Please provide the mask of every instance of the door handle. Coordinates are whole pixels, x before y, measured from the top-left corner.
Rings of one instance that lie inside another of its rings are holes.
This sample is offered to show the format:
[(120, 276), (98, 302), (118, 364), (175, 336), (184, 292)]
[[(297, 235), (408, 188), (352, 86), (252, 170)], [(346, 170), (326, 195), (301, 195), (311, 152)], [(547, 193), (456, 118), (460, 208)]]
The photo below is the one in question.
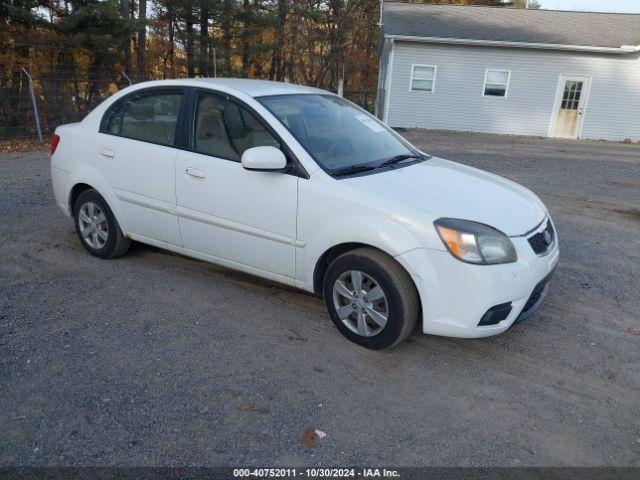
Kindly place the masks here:
[(104, 157), (111, 158), (113, 158), (115, 155), (114, 151), (111, 150), (106, 148), (102, 148), (101, 150), (100, 148), (99, 154)]
[(190, 176), (203, 179), (205, 178), (205, 172), (197, 168), (189, 167), (185, 169), (185, 173)]

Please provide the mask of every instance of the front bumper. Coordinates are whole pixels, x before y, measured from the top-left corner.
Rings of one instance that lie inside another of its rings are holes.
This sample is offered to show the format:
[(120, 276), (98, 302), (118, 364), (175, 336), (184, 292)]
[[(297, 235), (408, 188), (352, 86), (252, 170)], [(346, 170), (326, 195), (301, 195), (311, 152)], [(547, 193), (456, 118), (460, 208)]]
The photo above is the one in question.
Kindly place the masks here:
[(527, 301), (520, 314), (514, 322), (514, 325), (524, 321), (533, 315), (543, 304), (549, 289), (551, 279), (555, 271), (555, 267), (548, 276), (542, 280), (535, 288)]
[[(428, 334), (464, 338), (481, 338), (502, 333), (514, 324), (531, 316), (542, 304), (549, 288), (548, 281), (559, 260), (558, 239), (544, 256), (536, 255), (525, 237), (511, 238), (518, 254), (518, 261), (510, 264), (485, 266), (467, 264), (456, 259), (447, 251), (424, 249), (416, 249), (395, 258), (408, 270), (414, 280), (421, 298), (423, 321), (423, 332)], [(511, 310), (507, 317), (495, 325), (479, 326), (480, 321), (490, 308), (503, 304), (511, 304)]]

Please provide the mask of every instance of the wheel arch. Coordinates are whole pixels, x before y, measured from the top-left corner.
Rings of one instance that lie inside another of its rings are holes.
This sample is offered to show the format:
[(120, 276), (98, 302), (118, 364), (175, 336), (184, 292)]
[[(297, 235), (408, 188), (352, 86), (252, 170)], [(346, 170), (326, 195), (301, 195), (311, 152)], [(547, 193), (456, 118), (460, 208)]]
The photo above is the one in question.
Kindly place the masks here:
[(411, 272), (393, 255), (383, 249), (373, 245), (359, 242), (344, 242), (335, 245), (327, 249), (318, 259), (315, 265), (313, 275), (313, 290), (316, 295), (322, 295), (324, 277), (331, 262), (344, 253), (361, 248), (368, 248), (376, 250), (388, 256), (401, 266), (407, 273), (413, 283), (420, 298), (420, 293)]
[(114, 191), (104, 177), (95, 169), (88, 166), (83, 166), (72, 172), (72, 173), (67, 185), (69, 210), (73, 216), (73, 206), (75, 201), (81, 193), (87, 190), (92, 189), (101, 195), (111, 210), (124, 234), (126, 235), (129, 230), (122, 211), (121, 204), (116, 196)]
[(359, 248), (377, 248), (370, 245), (357, 242), (345, 242), (333, 246), (326, 250), (317, 260), (314, 268), (313, 277), (313, 290), (315, 294), (320, 295), (322, 294), (322, 287), (324, 276), (329, 266), (333, 260), (339, 256), (349, 251)]
[(77, 199), (83, 192), (89, 190), (93, 190), (91, 189), (98, 191), (94, 187), (86, 183), (79, 182), (75, 184), (70, 190), (68, 198), (69, 211), (73, 213), (74, 206)]

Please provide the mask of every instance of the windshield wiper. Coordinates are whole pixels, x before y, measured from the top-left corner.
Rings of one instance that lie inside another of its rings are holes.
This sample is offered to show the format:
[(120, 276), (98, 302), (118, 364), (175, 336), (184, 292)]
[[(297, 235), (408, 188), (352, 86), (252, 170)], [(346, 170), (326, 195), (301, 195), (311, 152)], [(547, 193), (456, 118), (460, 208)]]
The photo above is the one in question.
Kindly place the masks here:
[(380, 165), (372, 164), (374, 165), (356, 165), (342, 168), (335, 170), (330, 173), (335, 176), (345, 176), (359, 173), (374, 170)]
[(404, 161), (410, 159), (415, 159), (424, 160), (425, 156), (414, 154), (400, 154), (402, 155), (397, 155), (379, 164), (378, 164), (377, 168), (384, 167), (396, 164)]
[(381, 162), (373, 164), (359, 165), (349, 166), (330, 172), (335, 176), (345, 176), (370, 171), (389, 166), (402, 162), (409, 159), (420, 160), (425, 160), (425, 156), (414, 154), (404, 154), (400, 155), (397, 155), (391, 158)]

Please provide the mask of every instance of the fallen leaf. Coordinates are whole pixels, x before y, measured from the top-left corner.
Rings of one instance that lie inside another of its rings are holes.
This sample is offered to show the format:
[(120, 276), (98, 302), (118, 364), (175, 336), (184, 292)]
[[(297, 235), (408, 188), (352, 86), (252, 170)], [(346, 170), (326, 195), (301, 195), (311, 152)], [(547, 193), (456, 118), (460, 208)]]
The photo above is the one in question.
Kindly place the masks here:
[(317, 447), (316, 446), (316, 430), (312, 427), (310, 427), (305, 430), (303, 435), (300, 439), (300, 442), (305, 446), (309, 448)]
[(316, 429), (315, 432), (315, 433), (319, 439), (322, 439), (326, 437), (327, 435), (326, 433), (320, 430)]
[(640, 328), (631, 328), (633, 329), (628, 329), (627, 332), (631, 334), (636, 336), (640, 336)]
[(251, 402), (250, 401), (246, 401), (239, 406), (239, 410), (243, 412), (249, 411), (253, 409), (253, 406)]
[(31, 151), (44, 150), (48, 148), (50, 142), (45, 138), (43, 142), (33, 139), (12, 139), (14, 140), (3, 141), (0, 145), (0, 153), (7, 153), (26, 152)]

